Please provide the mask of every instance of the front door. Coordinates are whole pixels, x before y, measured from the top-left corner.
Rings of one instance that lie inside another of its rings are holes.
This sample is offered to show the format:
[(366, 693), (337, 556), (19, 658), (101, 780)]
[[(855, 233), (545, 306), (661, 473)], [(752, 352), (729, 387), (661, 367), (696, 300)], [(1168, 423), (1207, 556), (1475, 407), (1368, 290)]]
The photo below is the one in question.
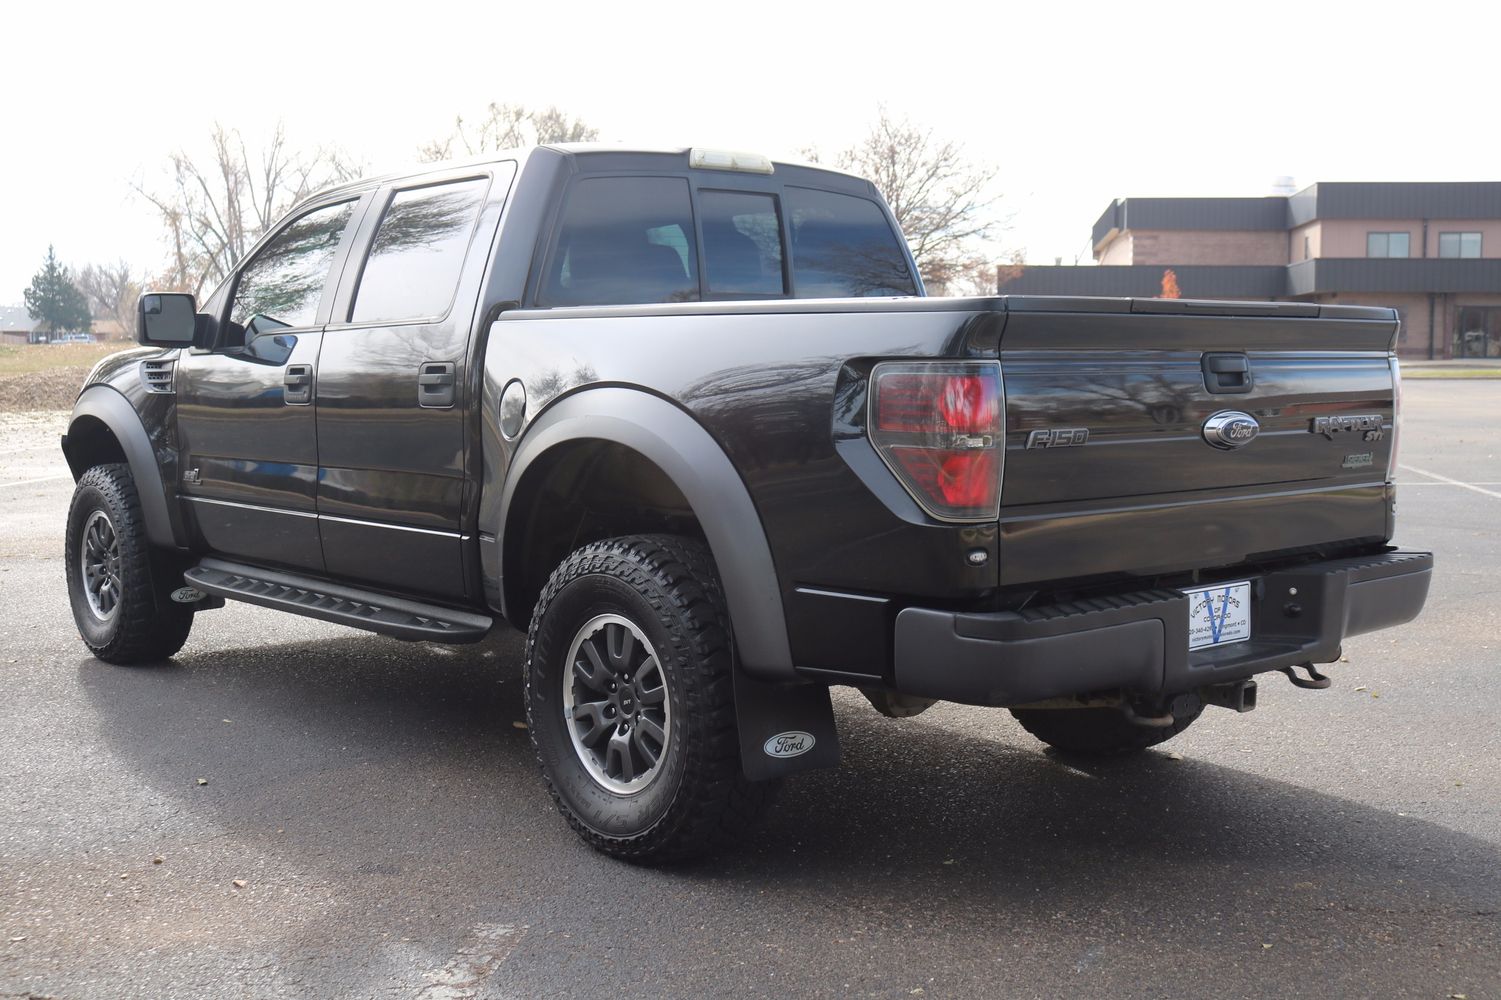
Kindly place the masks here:
[(177, 412), (182, 478), (179, 489), (186, 501), (197, 546), (210, 552), (321, 572), (323, 564), (316, 513), (318, 459), (315, 418), (315, 373), (331, 289), (360, 200), (349, 196), (299, 214), (256, 250), (239, 271), (219, 319), (218, 341), (211, 350), (186, 350), (179, 362)]
[(381, 190), (354, 243), (362, 264), (352, 259), (322, 343), (317, 376), (318, 487), (316, 501), (326, 568), (329, 575), (394, 590), (460, 600), (466, 597), (463, 523), (467, 421), (468, 345), (489, 250), (513, 169), (503, 162), (409, 187)]

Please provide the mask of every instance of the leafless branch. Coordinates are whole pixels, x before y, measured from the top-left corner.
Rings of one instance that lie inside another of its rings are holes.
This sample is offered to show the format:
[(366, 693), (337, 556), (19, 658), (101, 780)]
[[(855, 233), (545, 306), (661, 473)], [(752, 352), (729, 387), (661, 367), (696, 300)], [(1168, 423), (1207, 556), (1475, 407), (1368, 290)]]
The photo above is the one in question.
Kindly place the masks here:
[(168, 254), (165, 273), (152, 282), (155, 287), (201, 292), (222, 280), (262, 234), (298, 202), (321, 188), (359, 177), (364, 165), (335, 148), (320, 148), (307, 155), (292, 151), (281, 123), (258, 152), (248, 147), (240, 132), (216, 123), (210, 137), (210, 157), (202, 162), (181, 149), (169, 156), (166, 189), (156, 191), (138, 183), (135, 191), (157, 210), (163, 225)]

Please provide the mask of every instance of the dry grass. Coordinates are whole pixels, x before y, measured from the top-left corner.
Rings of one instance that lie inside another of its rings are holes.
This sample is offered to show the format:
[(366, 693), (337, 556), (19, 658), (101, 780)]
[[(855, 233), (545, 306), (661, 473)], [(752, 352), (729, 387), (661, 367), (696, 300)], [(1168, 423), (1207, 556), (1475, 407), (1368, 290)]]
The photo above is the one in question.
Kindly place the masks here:
[(68, 368), (90, 368), (101, 358), (134, 346), (132, 342), (112, 341), (91, 343), (73, 343), (54, 345), (0, 345), (0, 376), (26, 374)]
[(71, 407), (90, 369), (102, 358), (134, 346), (131, 342), (115, 341), (102, 343), (74, 343), (55, 345), (0, 345), (0, 411), (33, 411), (66, 410)]
[(1501, 378), (1501, 368), (1403, 368), (1402, 375), (1403, 380), (1412, 379), (1494, 379)]

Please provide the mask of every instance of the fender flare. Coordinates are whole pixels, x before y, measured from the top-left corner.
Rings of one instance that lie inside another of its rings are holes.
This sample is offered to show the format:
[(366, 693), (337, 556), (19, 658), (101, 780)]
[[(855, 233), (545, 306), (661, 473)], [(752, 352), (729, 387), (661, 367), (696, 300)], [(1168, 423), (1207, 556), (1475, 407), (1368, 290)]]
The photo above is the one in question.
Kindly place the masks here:
[[(632, 449), (659, 467), (686, 498), (702, 528), (718, 568), (734, 630), (740, 665), (751, 675), (767, 680), (793, 680), (794, 673), (780, 588), (770, 548), (751, 496), (731, 460), (703, 426), (679, 407), (647, 392), (619, 387), (586, 389), (561, 398), (541, 413), (526, 431), (508, 468), (496, 527), (501, 534), (511, 526), (515, 496), (530, 467), (553, 448), (571, 441), (604, 440)], [(507, 568), (502, 561), (502, 580)]]
[[(70, 433), (80, 417), (91, 417), (98, 420), (112, 433), (124, 452), (139, 496), (149, 541), (156, 546), (182, 547), (174, 532), (167, 494), (156, 455), (140, 416), (124, 395), (112, 387), (102, 384), (96, 384), (85, 389), (76, 402), (69, 423)], [(76, 480), (84, 470), (72, 468)], [(71, 469), (73, 463), (72, 456), (68, 455)], [(69, 452), (65, 443), (65, 456)]]

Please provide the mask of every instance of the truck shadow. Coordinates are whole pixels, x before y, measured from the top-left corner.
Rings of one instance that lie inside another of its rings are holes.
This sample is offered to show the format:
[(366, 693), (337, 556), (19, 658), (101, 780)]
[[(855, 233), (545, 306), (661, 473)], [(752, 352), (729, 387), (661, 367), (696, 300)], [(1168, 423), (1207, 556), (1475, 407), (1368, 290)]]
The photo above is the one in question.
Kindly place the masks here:
[[(1002, 929), (1081, 920), (1121, 932), (1167, 920), (1201, 943), (1206, 959), (1230, 937), (1250, 935), (1274, 913), (1293, 913), (1311, 939), (1348, 941), (1354, 926), (1376, 933), (1417, 914), (1436, 946), (1455, 938), (1492, 972), (1501, 949), (1501, 852), (1492, 844), (1425, 822), (1220, 765), (1156, 753), (1103, 766), (1083, 766), (1042, 751), (1002, 712), (987, 717), (959, 710), (896, 723), (850, 699), (838, 698), (844, 767), (790, 781), (766, 822), (743, 850), (696, 864), (658, 871), (631, 868), (591, 853), (564, 827), (543, 789), (522, 720), (519, 638), (458, 650), (355, 637), (227, 652), (184, 653), (175, 663), (147, 669), (113, 668), (89, 659), (77, 671), (109, 749), (134, 766), (142, 785), (331, 881), (371, 874), (398, 876), (389, 889), (392, 908), (442, 906), (562, 929), (584, 947), (601, 932), (558, 886), (608, 882), (667, 900), (685, 890), (709, 894), (716, 928), (781, 939), (783, 919), (789, 956), (865, 925), (871, 942), (964, 913), (968, 930), (945, 930), (947, 946), (990, 946)], [(451, 895), (457, 864), (473, 873), (461, 903)]]

